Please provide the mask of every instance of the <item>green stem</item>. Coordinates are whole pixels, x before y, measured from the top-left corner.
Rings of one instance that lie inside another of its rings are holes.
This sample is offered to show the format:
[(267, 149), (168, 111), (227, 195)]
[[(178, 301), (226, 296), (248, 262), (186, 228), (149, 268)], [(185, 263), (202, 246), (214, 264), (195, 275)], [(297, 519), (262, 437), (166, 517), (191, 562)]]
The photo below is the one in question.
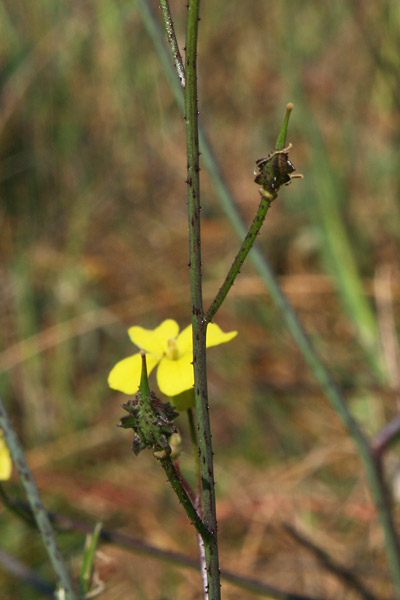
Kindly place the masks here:
[(159, 459), (160, 463), (167, 475), (168, 479), (190, 520), (203, 539), (203, 541), (208, 540), (212, 537), (212, 535), (203, 522), (196, 510), (183, 484), (175, 466), (169, 455)]
[[(271, 204), (277, 195), (268, 195), (264, 190), (257, 212), (241, 246), (239, 251), (235, 258), (221, 287), (206, 314), (205, 319), (207, 323), (211, 321), (222, 304), (240, 271), (245, 259), (250, 251), (261, 228)], [(287, 104), (284, 120), (275, 145), (275, 152), (281, 151), (285, 148), (286, 142), (287, 132), (290, 115), (293, 108), (293, 103)]]
[(206, 361), (206, 334), (207, 324), (204, 320), (202, 293), (200, 210), (199, 148), (198, 129), (197, 76), (197, 48), (199, 13), (199, 0), (189, 0), (186, 36), (186, 50), (185, 69), (186, 73), (185, 104), (186, 135), (187, 143), (187, 175), (188, 197), (190, 287), (193, 335), (193, 353), (195, 402), (199, 445), (199, 456), (201, 473), (203, 518), (206, 527), (213, 534), (208, 538), (203, 538), (205, 555), (208, 587), (205, 591), (209, 600), (220, 600), (220, 579), (217, 537), (217, 528), (212, 444), (210, 422), (209, 418)]
[(61, 553), (52, 527), (46, 510), (43, 505), (37, 486), (27, 462), (19, 440), (9, 418), (1, 397), (0, 400), (0, 427), (2, 430), (13, 461), (18, 470), (22, 484), (24, 488), (44, 544), (48, 553), (51, 563), (60, 583), (61, 588), (64, 590), (66, 600), (77, 600), (72, 581)]
[(286, 145), (287, 130), (291, 113), (293, 109), (293, 103), (287, 103), (286, 111), (282, 126), (275, 145), (275, 151), (280, 151), (284, 149)]
[(271, 200), (265, 197), (262, 197), (256, 214), (237, 255), (236, 256), (223, 283), (205, 316), (206, 323), (211, 321), (222, 304), (240, 271), (245, 259), (252, 247), (264, 221), (269, 208), (271, 204)]

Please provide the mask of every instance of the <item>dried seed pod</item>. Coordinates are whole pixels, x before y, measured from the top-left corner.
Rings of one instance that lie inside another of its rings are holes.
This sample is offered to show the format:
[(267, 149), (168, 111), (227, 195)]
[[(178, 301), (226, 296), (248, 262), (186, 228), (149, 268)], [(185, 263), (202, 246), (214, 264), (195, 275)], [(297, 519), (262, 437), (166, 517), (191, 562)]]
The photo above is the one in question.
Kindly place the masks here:
[(278, 151), (271, 152), (267, 157), (256, 160), (255, 182), (260, 185), (260, 194), (271, 201), (276, 198), (279, 188), (283, 185), (291, 182), (292, 177), (299, 177), (290, 175), (296, 170), (293, 164), (288, 157), (288, 152), (292, 146), (290, 143), (288, 147)]

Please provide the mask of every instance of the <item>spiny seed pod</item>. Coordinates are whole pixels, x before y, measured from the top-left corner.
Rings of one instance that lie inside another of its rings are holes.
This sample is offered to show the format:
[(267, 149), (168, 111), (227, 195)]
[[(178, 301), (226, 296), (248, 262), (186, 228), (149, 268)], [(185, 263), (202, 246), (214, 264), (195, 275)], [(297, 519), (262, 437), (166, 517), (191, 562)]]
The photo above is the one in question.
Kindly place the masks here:
[(134, 431), (132, 449), (136, 455), (142, 450), (147, 447), (153, 449), (155, 453), (161, 451), (166, 454), (170, 454), (169, 437), (178, 431), (173, 421), (178, 415), (174, 408), (168, 402), (163, 403), (151, 392), (149, 398), (143, 398), (139, 390), (134, 398), (121, 406), (128, 412), (128, 415), (120, 419), (119, 427), (130, 428)]
[(144, 352), (141, 352), (142, 360), (142, 369), (141, 380), (138, 392), (133, 399), (129, 400), (126, 404), (122, 404), (122, 408), (128, 412), (128, 415), (121, 418), (119, 426), (125, 428), (131, 428), (134, 432), (132, 449), (136, 455), (142, 450), (147, 447), (152, 448), (156, 457), (165, 456), (169, 455), (171, 451), (169, 444), (169, 437), (178, 431), (173, 421), (178, 415), (174, 408), (168, 402), (164, 403), (159, 400), (154, 393), (150, 391), (147, 374), (146, 357)]

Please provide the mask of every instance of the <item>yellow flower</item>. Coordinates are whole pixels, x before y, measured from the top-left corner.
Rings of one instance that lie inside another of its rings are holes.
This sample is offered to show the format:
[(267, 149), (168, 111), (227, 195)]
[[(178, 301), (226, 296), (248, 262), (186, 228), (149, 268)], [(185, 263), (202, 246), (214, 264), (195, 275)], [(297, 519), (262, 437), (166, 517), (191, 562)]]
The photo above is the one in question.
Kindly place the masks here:
[[(131, 341), (141, 349), (146, 351), (147, 367), (149, 374), (158, 364), (157, 375), (157, 381), (160, 391), (168, 396), (175, 396), (194, 386), (193, 365), (192, 326), (190, 325), (179, 333), (179, 325), (173, 319), (167, 319), (152, 331), (138, 326), (131, 327), (128, 332)], [(133, 394), (137, 392), (140, 380), (141, 368), (141, 358), (139, 352), (117, 363), (109, 374), (108, 382), (110, 387), (126, 394)], [(237, 335), (236, 331), (225, 333), (215, 324), (208, 324), (206, 343), (207, 347), (227, 342)]]
[(12, 467), (12, 462), (10, 456), (9, 450), (6, 444), (4, 439), (3, 434), (0, 429), (0, 481), (9, 479), (11, 475)]

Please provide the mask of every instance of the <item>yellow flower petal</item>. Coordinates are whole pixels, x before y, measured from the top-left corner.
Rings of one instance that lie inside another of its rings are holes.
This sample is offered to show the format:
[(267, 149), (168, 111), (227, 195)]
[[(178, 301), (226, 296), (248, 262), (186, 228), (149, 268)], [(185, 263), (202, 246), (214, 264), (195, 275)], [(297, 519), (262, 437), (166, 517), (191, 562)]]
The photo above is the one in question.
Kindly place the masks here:
[[(108, 380), (109, 387), (127, 394), (136, 394), (140, 383), (142, 364), (141, 355), (138, 353), (120, 361), (114, 366), (109, 375)], [(151, 355), (146, 354), (147, 369), (148, 375), (152, 371), (158, 362), (158, 358)]]
[(175, 320), (171, 319), (166, 319), (158, 327), (152, 330), (147, 329), (138, 326), (134, 326), (128, 329), (128, 334), (132, 342), (140, 348), (160, 358), (167, 349), (167, 343), (168, 339), (177, 337), (179, 330), (179, 326)]
[[(210, 323), (207, 328), (207, 336), (206, 343), (207, 347), (213, 346), (228, 342), (237, 335), (237, 331), (225, 333), (221, 330), (219, 326), (213, 323)], [(188, 325), (178, 336), (176, 342), (179, 353), (182, 355), (187, 352), (192, 352), (193, 345), (192, 338), (192, 325)]]
[(161, 392), (168, 396), (175, 396), (190, 388), (194, 385), (194, 380), (192, 360), (193, 360), (192, 352), (188, 352), (177, 360), (162, 359), (159, 364), (157, 371), (157, 382)]
[(191, 324), (184, 329), (179, 334), (176, 340), (176, 345), (180, 356), (181, 356), (188, 352), (192, 352), (193, 351), (192, 328)]
[(7, 445), (2, 437), (0, 437), (0, 480), (7, 480), (10, 478), (12, 470), (12, 463)]
[(207, 328), (206, 346), (209, 347), (217, 345), (228, 342), (237, 335), (237, 331), (234, 331), (225, 333), (221, 330), (219, 326), (214, 323), (210, 323)]

